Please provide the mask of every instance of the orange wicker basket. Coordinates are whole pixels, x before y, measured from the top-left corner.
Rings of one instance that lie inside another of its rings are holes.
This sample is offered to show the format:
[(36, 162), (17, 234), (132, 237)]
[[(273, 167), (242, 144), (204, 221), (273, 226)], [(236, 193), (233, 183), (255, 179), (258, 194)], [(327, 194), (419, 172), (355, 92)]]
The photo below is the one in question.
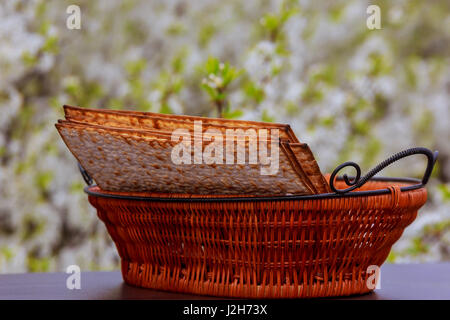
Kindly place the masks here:
[[(116, 245), (121, 259), (122, 274), (125, 282), (131, 285), (161, 290), (227, 297), (244, 298), (291, 298), (341, 296), (366, 293), (372, 290), (366, 283), (370, 275), (367, 268), (372, 265), (379, 266), (385, 261), (393, 244), (398, 240), (406, 226), (413, 222), (419, 209), (426, 201), (427, 193), (424, 187), (432, 171), (437, 155), (426, 148), (413, 148), (397, 154), (385, 161), (361, 178), (359, 166), (351, 161), (340, 166), (327, 178), (334, 193), (300, 196), (261, 197), (243, 196), (209, 196), (178, 194), (134, 193), (106, 192), (95, 186), (83, 170), (82, 175), (90, 185), (85, 190)], [(371, 178), (379, 171), (394, 161), (413, 154), (425, 154), (428, 158), (428, 165), (423, 179)], [(345, 176), (336, 178), (337, 172), (346, 166), (353, 166), (357, 172), (354, 179)]]

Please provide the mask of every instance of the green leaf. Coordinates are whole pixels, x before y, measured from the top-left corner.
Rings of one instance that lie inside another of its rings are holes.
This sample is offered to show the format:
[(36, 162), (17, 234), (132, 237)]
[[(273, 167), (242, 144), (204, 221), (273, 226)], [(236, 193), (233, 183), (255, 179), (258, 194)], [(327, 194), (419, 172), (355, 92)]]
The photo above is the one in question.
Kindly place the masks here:
[(391, 71), (391, 67), (388, 64), (385, 57), (382, 54), (378, 53), (372, 53), (369, 55), (369, 59), (371, 63), (371, 68), (369, 72), (369, 75), (374, 77), (389, 73)]
[(209, 43), (212, 38), (217, 31), (217, 29), (214, 25), (210, 24), (205, 26), (199, 31), (198, 38), (198, 40), (200, 47), (206, 47)]
[(329, 85), (333, 85), (336, 83), (337, 73), (336, 66), (331, 64), (323, 67), (318, 71), (312, 75), (311, 80), (311, 82), (315, 84), (319, 82), (321, 82), (325, 83)]
[(180, 23), (172, 23), (166, 30), (167, 35), (172, 36), (179, 36), (185, 33), (186, 29), (184, 25)]
[(58, 39), (56, 36), (51, 36), (47, 38), (42, 48), (42, 51), (54, 54), (57, 54), (59, 50)]
[(397, 254), (395, 252), (391, 251), (388, 256), (387, 261), (389, 263), (395, 263), (395, 262), (397, 258)]
[(183, 49), (174, 56), (171, 63), (173, 73), (182, 73), (184, 70), (185, 64), (185, 60), (188, 54), (188, 53), (187, 49)]
[(42, 35), (47, 35), (48, 31), (50, 27), (50, 22), (47, 20), (43, 20), (40, 24), (38, 28), (38, 32)]
[(22, 54), (22, 60), (26, 66), (31, 67), (32, 67), (37, 63), (38, 59), (36, 56), (32, 55), (31, 54), (30, 52), (26, 51)]
[(34, 272), (47, 272), (49, 271), (50, 263), (50, 259), (48, 258), (36, 258), (29, 256), (27, 259), (27, 264), (29, 271)]
[(125, 67), (126, 71), (128, 72), (130, 76), (135, 77), (139, 76), (146, 67), (147, 63), (145, 59), (139, 59), (137, 60), (128, 62)]
[(273, 31), (277, 29), (280, 25), (280, 21), (277, 15), (271, 14), (265, 14), (261, 19), (261, 23), (263, 27), (267, 29), (269, 31)]
[(0, 254), (4, 257), (6, 261), (10, 261), (15, 255), (11, 249), (5, 246), (4, 246), (0, 248)]
[(252, 99), (258, 104), (262, 102), (265, 96), (265, 93), (263, 89), (258, 86), (253, 82), (252, 81), (248, 81), (244, 86), (244, 92), (246, 95), (247, 96)]
[(417, 256), (421, 254), (427, 253), (429, 250), (429, 248), (420, 237), (416, 237), (412, 239), (412, 244), (407, 250), (408, 253), (413, 256)]
[(220, 110), (222, 105), (223, 106), (227, 96), (227, 92), (228, 87), (232, 81), (236, 79), (242, 72), (231, 66), (226, 62), (223, 63), (218, 59), (214, 57), (210, 56), (200, 70), (204, 73), (204, 77), (201, 86), (201, 88), (207, 92), (211, 99), (214, 105)]
[(276, 120), (273, 117), (269, 116), (267, 110), (263, 110), (262, 115), (262, 121), (267, 122), (273, 122)]
[(47, 190), (48, 188), (49, 187), (54, 175), (52, 171), (45, 171), (43, 172), (38, 172), (35, 177), (35, 183), (36, 187), (40, 190)]
[(210, 56), (207, 60), (204, 66), (204, 70), (206, 74), (214, 74), (216, 75), (219, 69), (220, 62), (217, 58)]
[(159, 112), (165, 114), (173, 114), (173, 112), (169, 105), (167, 103), (163, 103), (160, 108)]
[(373, 165), (377, 158), (377, 155), (381, 152), (382, 146), (381, 142), (377, 139), (375, 137), (371, 137), (369, 141), (366, 145), (364, 154), (362, 162), (364, 166), (368, 167), (372, 165)]
[(445, 202), (446, 202), (450, 201), (450, 186), (449, 186), (445, 184), (441, 184), (437, 186), (438, 189), (442, 195)]
[(243, 111), (239, 109), (237, 109), (232, 111), (226, 110), (224, 113), (223, 117), (227, 119), (236, 119), (242, 116), (243, 115)]
[(325, 117), (320, 119), (320, 124), (325, 127), (333, 127), (333, 126), (335, 122), (335, 121), (334, 117)]
[(209, 86), (204, 84), (203, 83), (202, 87), (208, 94), (212, 99), (215, 99), (217, 94), (217, 91)]
[(307, 103), (311, 103), (318, 102), (322, 100), (324, 95), (322, 91), (321, 90), (316, 88), (315, 86), (310, 84), (307, 87), (303, 92), (302, 94), (302, 98), (303, 102)]

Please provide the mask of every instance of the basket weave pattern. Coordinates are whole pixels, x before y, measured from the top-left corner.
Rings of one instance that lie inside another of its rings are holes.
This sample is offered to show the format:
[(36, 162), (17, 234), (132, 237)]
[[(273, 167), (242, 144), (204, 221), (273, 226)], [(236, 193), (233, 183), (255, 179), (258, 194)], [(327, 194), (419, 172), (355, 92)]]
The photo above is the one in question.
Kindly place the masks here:
[(368, 292), (366, 270), (369, 265), (380, 265), (385, 261), (392, 245), (401, 235), (403, 231), (415, 218), (418, 210), (426, 201), (426, 188), (401, 192), (399, 187), (406, 184), (371, 181), (358, 190), (372, 190), (389, 187), (392, 193), (371, 196), (343, 197), (306, 200), (282, 200), (214, 202), (195, 202), (181, 201), (171, 202), (112, 199), (89, 195), (89, 201), (96, 209), (117, 247), (122, 263), (123, 279), (129, 284), (142, 287), (180, 292), (228, 297), (253, 298), (287, 298), (341, 296)]

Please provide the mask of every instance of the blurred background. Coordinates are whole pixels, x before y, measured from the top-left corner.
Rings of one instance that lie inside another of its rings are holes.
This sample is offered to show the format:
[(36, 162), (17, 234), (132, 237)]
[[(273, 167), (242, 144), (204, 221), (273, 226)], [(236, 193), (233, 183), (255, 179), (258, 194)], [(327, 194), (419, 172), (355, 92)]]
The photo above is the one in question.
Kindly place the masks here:
[[(387, 261), (396, 263), (450, 260), (450, 1), (363, 1), (271, 0), (251, 1), (229, 0), (194, 1), (180, 0), (21, 1), (7, 0), (0, 3), (0, 273), (62, 271), (70, 264), (78, 264), (82, 270), (107, 270), (119, 268), (119, 259), (114, 246), (83, 191), (84, 184), (73, 158), (57, 134), (54, 124), (63, 114), (61, 106), (67, 104), (82, 106), (209, 116), (218, 116), (217, 99), (222, 99), (224, 117), (289, 123), (301, 141), (308, 142), (323, 172), (330, 172), (341, 162), (350, 160), (360, 163), (364, 173), (393, 153), (415, 146), (422, 146), (441, 151), (438, 163), (428, 187), (429, 201), (393, 249)], [(421, 177), (425, 168), (425, 157), (418, 156), (402, 160), (383, 171), (382, 176)], [(381, 8), (381, 29), (369, 30), (366, 25), (367, 8), (372, 3)], [(74, 4), (81, 8), (81, 30), (66, 28), (67, 7)], [(228, 63), (234, 72), (227, 83), (220, 82), (220, 74), (212, 76), (215, 63)], [(224, 97), (213, 96), (218, 84), (223, 86)]]

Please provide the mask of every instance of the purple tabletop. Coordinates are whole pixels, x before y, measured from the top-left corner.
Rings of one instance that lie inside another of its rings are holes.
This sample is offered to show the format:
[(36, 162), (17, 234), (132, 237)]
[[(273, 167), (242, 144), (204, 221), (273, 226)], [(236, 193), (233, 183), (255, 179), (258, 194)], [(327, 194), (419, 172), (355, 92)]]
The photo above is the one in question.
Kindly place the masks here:
[[(142, 299), (165, 300), (192, 300), (219, 299), (214, 297), (210, 297), (152, 290), (133, 287), (125, 284), (119, 271), (99, 272), (81, 271), (81, 288), (69, 290), (66, 285), (66, 280), (71, 275), (64, 273), (37, 273), (15, 274), (0, 274), (0, 299), (4, 300), (27, 299), (101, 299)], [(381, 288), (377, 289), (372, 293), (364, 295), (339, 298), (344, 299), (382, 300), (391, 299), (441, 299), (450, 300), (450, 263), (439, 263), (435, 264), (384, 264), (381, 269)]]

